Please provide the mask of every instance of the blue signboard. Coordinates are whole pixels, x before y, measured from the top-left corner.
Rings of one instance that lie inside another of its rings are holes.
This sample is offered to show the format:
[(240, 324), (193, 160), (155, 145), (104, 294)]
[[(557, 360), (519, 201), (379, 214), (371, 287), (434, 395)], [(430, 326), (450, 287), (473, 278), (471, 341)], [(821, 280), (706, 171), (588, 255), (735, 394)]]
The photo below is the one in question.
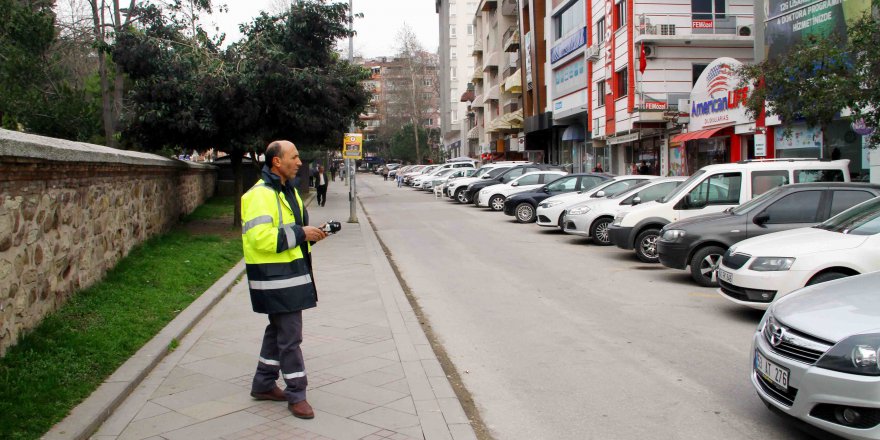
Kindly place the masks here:
[(586, 44), (586, 28), (581, 28), (579, 31), (562, 40), (551, 49), (551, 64), (560, 60)]

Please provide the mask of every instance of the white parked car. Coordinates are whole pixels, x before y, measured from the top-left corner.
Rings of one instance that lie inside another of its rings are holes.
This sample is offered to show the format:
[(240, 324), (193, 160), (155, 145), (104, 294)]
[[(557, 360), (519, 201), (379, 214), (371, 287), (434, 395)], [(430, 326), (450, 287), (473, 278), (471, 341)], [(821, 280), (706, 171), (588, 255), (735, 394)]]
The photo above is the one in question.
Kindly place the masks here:
[(546, 227), (557, 227), (561, 229), (564, 211), (570, 206), (588, 200), (612, 196), (628, 189), (644, 181), (657, 178), (657, 176), (637, 175), (626, 175), (615, 177), (586, 191), (561, 194), (546, 199), (538, 205), (536, 212), (538, 225)]
[(510, 168), (515, 164), (488, 164), (482, 166), (473, 177), (460, 179), (449, 185), (447, 189), (447, 196), (460, 203), (470, 203), (465, 193), (469, 184), (484, 179), (490, 179), (495, 178)]
[(567, 233), (587, 237), (592, 237), (594, 245), (610, 245), (609, 228), (617, 212), (623, 207), (633, 206), (662, 198), (671, 192), (675, 187), (686, 179), (685, 177), (665, 177), (643, 181), (635, 186), (613, 196), (604, 198), (597, 198), (577, 203), (566, 209), (562, 220), (563, 230)]
[(459, 168), (439, 182), (435, 180), (432, 188), (436, 197), (440, 197), (446, 194), (446, 190), (448, 186), (458, 179), (472, 177), (480, 170), (473, 168)]
[(455, 170), (452, 168), (438, 168), (428, 173), (420, 176), (415, 177), (413, 180), (413, 187), (419, 189), (427, 189), (424, 184), (424, 183), (428, 181), (432, 181), (436, 178), (440, 177), (444, 177), (448, 175)]
[(802, 287), (849, 276), (880, 270), (880, 196), (855, 206), (813, 227), (794, 229), (765, 235), (745, 240), (731, 246), (722, 258), (717, 274), (720, 287), (717, 291), (724, 297), (736, 303), (758, 309), (766, 309), (772, 301)]
[(546, 171), (537, 171), (524, 174), (514, 179), (507, 183), (488, 186), (479, 191), (475, 205), (482, 207), (488, 207), (494, 211), (501, 211), (504, 207), (504, 201), (511, 195), (537, 188), (547, 183), (549, 183), (567, 174), (568, 172), (552, 170)]
[(858, 439), (880, 439), (880, 364), (880, 337), (877, 287), (880, 283), (880, 271), (804, 288), (773, 303), (768, 310), (753, 336), (751, 363), (751, 382), (759, 397), (769, 408), (800, 420), (819, 429), (833, 433), (837, 438)]

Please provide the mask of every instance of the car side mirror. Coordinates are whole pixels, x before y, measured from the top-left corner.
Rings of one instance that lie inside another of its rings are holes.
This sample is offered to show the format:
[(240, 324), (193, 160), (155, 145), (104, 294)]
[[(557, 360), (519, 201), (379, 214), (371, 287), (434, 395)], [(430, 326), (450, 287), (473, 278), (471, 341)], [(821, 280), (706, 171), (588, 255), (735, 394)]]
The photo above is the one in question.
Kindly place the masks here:
[(606, 196), (606, 193), (602, 190), (599, 191), (592, 196), (595, 198), (601, 198)]
[(519, 186), (519, 182), (512, 182), (511, 185), (512, 186), (514, 187)]
[(766, 211), (762, 211), (762, 212), (756, 215), (753, 219), (753, 223), (759, 226), (762, 226), (770, 220), (770, 216), (769, 215)]
[(637, 205), (641, 203), (641, 198), (639, 197), (634, 197), (631, 202), (633, 206)]
[(496, 180), (499, 182), (504, 183), (504, 178), (502, 177), (498, 177)]
[(550, 189), (547, 187), (543, 187), (542, 190), (545, 193), (550, 193)]

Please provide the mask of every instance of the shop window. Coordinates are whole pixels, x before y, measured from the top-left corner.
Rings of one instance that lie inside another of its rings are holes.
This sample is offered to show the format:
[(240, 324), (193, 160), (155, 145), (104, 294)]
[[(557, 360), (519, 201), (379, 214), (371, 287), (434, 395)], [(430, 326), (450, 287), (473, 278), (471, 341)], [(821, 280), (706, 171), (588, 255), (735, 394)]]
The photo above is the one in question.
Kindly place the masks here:
[(830, 216), (834, 216), (847, 209), (870, 199), (875, 198), (873, 194), (866, 191), (842, 190), (837, 190), (833, 192)]
[(713, 175), (705, 179), (685, 197), (683, 209), (700, 209), (709, 205), (735, 205), (739, 204), (740, 193), (742, 178), (741, 173), (724, 173)]
[(706, 19), (710, 20), (717, 19), (721, 19), (725, 18), (726, 8), (726, 0), (692, 0), (692, 19)]
[(598, 103), (597, 105), (601, 107), (605, 105), (606, 93), (606, 82), (604, 79), (597, 82), (597, 97)]
[(843, 172), (840, 170), (794, 170), (794, 183), (825, 182), (844, 182), (844, 177)]
[(622, 0), (615, 6), (616, 8), (617, 16), (616, 25), (615, 29), (618, 29), (626, 25), (627, 21), (627, 13), (626, 0)]
[(617, 96), (622, 97), (627, 96), (628, 92), (628, 68), (625, 68), (615, 73), (617, 81)]
[(771, 224), (810, 223), (817, 223), (817, 214), (822, 191), (815, 190), (813, 191), (802, 191), (791, 194), (784, 197), (767, 207), (764, 211), (769, 217), (766, 223)]
[(784, 170), (776, 170), (774, 171), (755, 171), (751, 173), (752, 198), (755, 197), (768, 191), (776, 187), (788, 184), (789, 180), (788, 171)]

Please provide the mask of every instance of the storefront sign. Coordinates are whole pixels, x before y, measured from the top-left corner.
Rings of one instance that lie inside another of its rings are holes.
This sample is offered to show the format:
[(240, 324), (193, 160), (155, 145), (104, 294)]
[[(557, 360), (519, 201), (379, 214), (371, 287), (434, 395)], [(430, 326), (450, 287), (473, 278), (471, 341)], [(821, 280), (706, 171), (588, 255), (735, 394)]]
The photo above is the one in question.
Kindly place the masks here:
[(767, 155), (766, 134), (754, 134), (754, 157), (766, 157)]
[(708, 127), (728, 125), (748, 124), (754, 121), (746, 113), (745, 102), (750, 92), (750, 86), (740, 87), (740, 80), (735, 71), (741, 64), (738, 60), (726, 57), (717, 59), (706, 68), (695, 84), (691, 94), (691, 109), (688, 131), (695, 131)]
[(570, 36), (563, 39), (551, 49), (551, 64), (558, 62), (558, 61), (582, 47), (586, 45), (586, 28), (582, 28)]
[(554, 80), (553, 87), (554, 97), (560, 97), (581, 89), (585, 89), (587, 85), (586, 64), (584, 58), (581, 56), (553, 71), (553, 76)]
[(625, 143), (635, 141), (640, 139), (640, 133), (639, 132), (613, 137), (609, 137), (606, 141), (607, 145), (613, 145)]
[(524, 38), (525, 44), (525, 64), (526, 74), (527, 90), (531, 90), (533, 88), (532, 65), (531, 35), (531, 31), (526, 33)]
[(644, 103), (644, 108), (650, 110), (662, 110), (667, 108), (667, 102), (651, 101), (649, 101)]
[(587, 113), (587, 105), (586, 90), (584, 89), (579, 92), (570, 94), (553, 102), (553, 115), (554, 119), (569, 117), (576, 113)]
[(710, 29), (714, 28), (714, 23), (712, 19), (693, 19), (692, 22), (692, 29)]
[(833, 33), (841, 37), (843, 42), (847, 40), (849, 28), (848, 23), (854, 21), (870, 10), (871, 0), (767, 0), (768, 12), (765, 29), (765, 48), (767, 57), (772, 59), (787, 53), (796, 45), (804, 41), (807, 36), (812, 35), (826, 36)]

